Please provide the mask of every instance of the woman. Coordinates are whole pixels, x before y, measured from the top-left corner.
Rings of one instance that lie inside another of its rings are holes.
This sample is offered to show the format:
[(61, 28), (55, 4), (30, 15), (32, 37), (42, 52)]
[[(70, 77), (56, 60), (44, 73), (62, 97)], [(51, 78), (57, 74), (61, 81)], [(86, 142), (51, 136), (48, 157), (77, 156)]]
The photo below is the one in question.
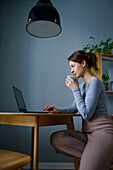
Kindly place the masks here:
[(97, 63), (97, 59), (95, 54), (91, 53), (86, 53), (80, 50), (72, 54), (68, 59), (71, 71), (78, 79), (82, 77), (84, 82), (80, 86), (78, 81), (75, 82), (74, 79), (67, 75), (66, 84), (72, 91), (74, 96), (74, 100), (73, 104), (69, 107), (62, 109), (58, 109), (53, 106), (46, 106), (44, 110), (51, 110), (50, 112), (54, 113), (69, 112), (75, 112), (79, 111), (82, 116), (82, 132), (71, 130), (66, 130), (53, 133), (50, 140), (52, 145), (56, 151), (68, 156), (76, 157), (81, 158), (80, 170), (108, 170), (112, 160), (113, 160), (113, 122), (110, 118), (107, 113), (105, 97), (105, 91), (102, 82), (96, 77), (92, 74), (91, 70), (92, 66), (98, 72)]

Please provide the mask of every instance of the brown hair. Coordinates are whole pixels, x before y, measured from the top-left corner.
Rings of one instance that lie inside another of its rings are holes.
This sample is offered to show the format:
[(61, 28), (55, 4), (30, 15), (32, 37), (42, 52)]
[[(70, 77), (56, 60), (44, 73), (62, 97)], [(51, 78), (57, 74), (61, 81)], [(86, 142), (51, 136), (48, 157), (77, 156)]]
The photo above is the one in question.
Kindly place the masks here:
[(83, 60), (85, 60), (88, 67), (90, 70), (92, 67), (96, 70), (94, 71), (99, 71), (99, 68), (97, 66), (97, 58), (95, 54), (93, 53), (88, 53), (90, 52), (86, 53), (84, 51), (80, 50), (75, 52), (68, 58), (68, 61), (70, 61), (82, 63)]

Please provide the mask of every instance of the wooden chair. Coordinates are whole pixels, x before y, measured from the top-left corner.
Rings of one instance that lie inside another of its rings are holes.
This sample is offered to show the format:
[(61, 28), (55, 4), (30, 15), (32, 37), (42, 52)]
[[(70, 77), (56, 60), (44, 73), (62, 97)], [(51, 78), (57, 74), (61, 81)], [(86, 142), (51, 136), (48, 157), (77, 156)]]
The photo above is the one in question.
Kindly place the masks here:
[(75, 157), (73, 158), (75, 169), (75, 170), (79, 170), (80, 164), (80, 158)]
[(17, 170), (22, 170), (22, 167), (31, 161), (31, 156), (29, 156), (25, 154), (23, 154), (16, 152), (5, 150), (0, 150), (0, 170), (14, 170), (19, 169)]

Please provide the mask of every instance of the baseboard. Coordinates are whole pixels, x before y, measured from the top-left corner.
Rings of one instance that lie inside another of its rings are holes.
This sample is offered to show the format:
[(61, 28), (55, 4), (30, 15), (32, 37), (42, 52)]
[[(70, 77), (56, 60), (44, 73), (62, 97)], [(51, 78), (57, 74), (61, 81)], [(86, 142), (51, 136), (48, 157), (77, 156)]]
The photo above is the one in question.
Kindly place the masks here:
[[(71, 169), (75, 169), (74, 166), (74, 164), (72, 163), (55, 163), (51, 162), (53, 163), (43, 162), (44, 163), (40, 162), (39, 165), (39, 169), (66, 169), (64, 170), (69, 169), (67, 170)], [(26, 169), (30, 169), (30, 164), (28, 164), (23, 168)]]

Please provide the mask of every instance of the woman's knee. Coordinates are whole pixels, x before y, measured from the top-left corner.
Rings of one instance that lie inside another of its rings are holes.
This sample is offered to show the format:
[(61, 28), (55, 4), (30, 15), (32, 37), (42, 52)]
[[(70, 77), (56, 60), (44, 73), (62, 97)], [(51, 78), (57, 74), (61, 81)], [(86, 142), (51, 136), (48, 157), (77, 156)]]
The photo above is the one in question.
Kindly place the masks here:
[(61, 146), (63, 136), (64, 136), (66, 130), (61, 130), (63, 131), (58, 131), (51, 134), (50, 139), (50, 143), (52, 146), (57, 148), (57, 147), (59, 144), (59, 142)]

